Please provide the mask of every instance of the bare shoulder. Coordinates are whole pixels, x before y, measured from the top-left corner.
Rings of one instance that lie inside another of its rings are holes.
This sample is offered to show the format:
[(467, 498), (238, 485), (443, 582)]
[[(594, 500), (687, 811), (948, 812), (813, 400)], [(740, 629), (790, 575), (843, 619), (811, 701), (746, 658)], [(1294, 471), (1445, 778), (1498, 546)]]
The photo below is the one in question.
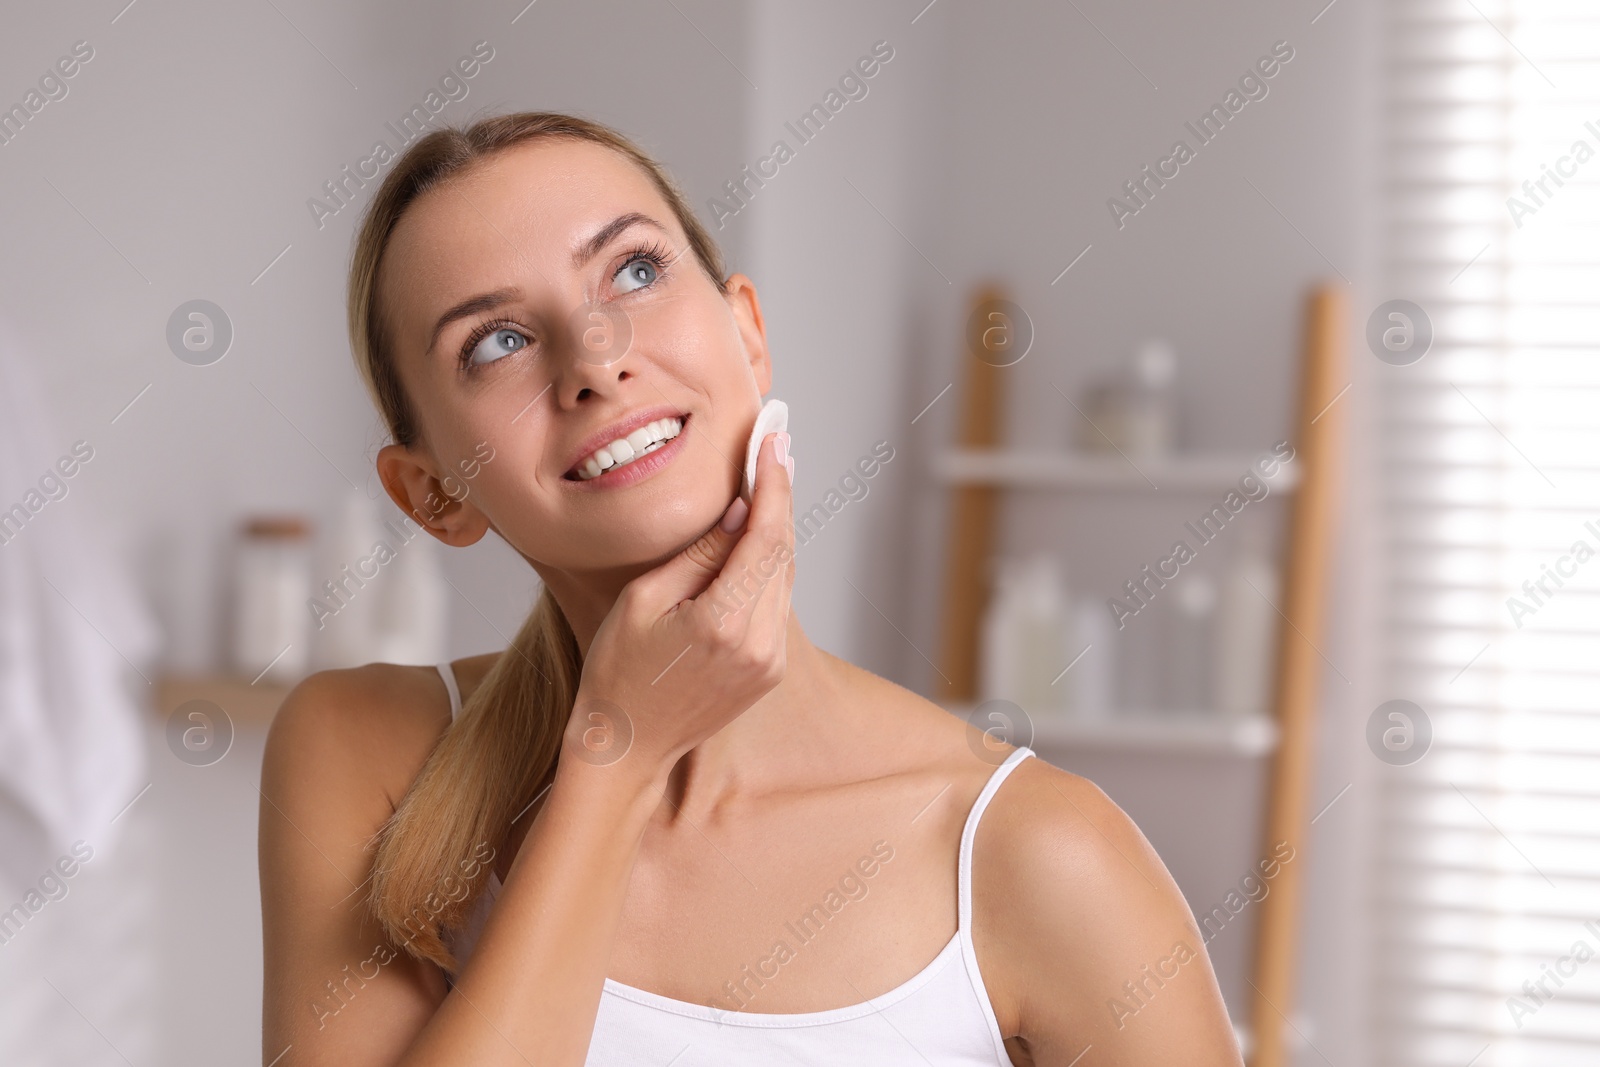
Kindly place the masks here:
[(983, 819), (981, 835), (984, 865), (1020, 892), (1059, 892), (1064, 882), (1087, 892), (1123, 894), (1143, 886), (1143, 906), (1153, 906), (1177, 891), (1160, 859), (1131, 818), (1091, 780), (1056, 767), (1037, 757), (1016, 765), (1004, 788), (996, 794)]
[(985, 812), (973, 849), (974, 944), (1002, 1029), (1040, 1062), (1067, 1062), (1089, 1042), (1138, 1062), (1238, 1063), (1236, 1045), (1203, 940), (1184, 897), (1154, 849), (1130, 817), (1092, 781), (1031, 757), (1016, 766)]
[[(372, 791), (390, 811), (403, 796), (450, 721), (450, 695), (434, 667), (373, 663), (353, 668), (317, 671), (292, 688), (274, 719), (269, 732), (264, 763), (263, 780), (289, 786), (288, 780), (330, 777)], [(465, 697), (496, 658), (493, 654), (456, 661), (456, 673)]]
[(449, 721), (449, 697), (442, 680), (433, 668), (376, 663), (353, 668), (321, 671), (306, 677), (290, 691), (269, 729), (263, 768), (263, 788), (272, 799), (271, 785), (293, 790), (296, 781), (342, 782), (366, 793), (379, 786), (375, 801), (397, 803)]

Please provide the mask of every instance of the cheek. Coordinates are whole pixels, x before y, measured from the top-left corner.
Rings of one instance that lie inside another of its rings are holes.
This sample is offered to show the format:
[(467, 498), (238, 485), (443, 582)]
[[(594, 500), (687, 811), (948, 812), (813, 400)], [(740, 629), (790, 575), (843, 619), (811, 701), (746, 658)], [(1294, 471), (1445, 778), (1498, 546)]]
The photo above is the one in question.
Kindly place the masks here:
[[(480, 466), (478, 475), (470, 480), (461, 480), (468, 488), (467, 500), (488, 517), (498, 529), (509, 526), (536, 529), (551, 529), (556, 518), (554, 509), (560, 487), (543, 484), (547, 475), (541, 468), (545, 444), (542, 432), (512, 433), (534, 416), (531, 412), (515, 426), (500, 431), (491, 442), (496, 450), (495, 461)], [(531, 426), (527, 430), (539, 431), (541, 427)]]
[(708, 436), (722, 454), (734, 459), (740, 457), (761, 398), (737, 324), (721, 297), (713, 294), (708, 297), (677, 295), (653, 303), (648, 310), (637, 313), (635, 343), (644, 374), (661, 373), (679, 385), (689, 404), (699, 400), (700, 433)]
[(719, 298), (707, 299), (695, 293), (678, 292), (664, 295), (630, 312), (634, 330), (634, 347), (640, 357), (663, 364), (662, 369), (681, 378), (684, 385), (693, 386), (701, 378), (714, 374), (717, 366), (727, 361), (738, 347), (737, 336), (725, 307)]

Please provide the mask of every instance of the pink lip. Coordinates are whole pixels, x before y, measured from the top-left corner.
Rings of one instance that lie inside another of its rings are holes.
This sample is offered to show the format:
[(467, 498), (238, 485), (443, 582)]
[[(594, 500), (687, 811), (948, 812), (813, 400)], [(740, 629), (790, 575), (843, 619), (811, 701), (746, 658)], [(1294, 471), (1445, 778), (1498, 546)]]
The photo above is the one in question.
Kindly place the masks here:
[(603, 490), (630, 486), (652, 476), (675, 459), (678, 453), (686, 447), (688, 421), (685, 415), (684, 431), (648, 454), (620, 466), (611, 468), (591, 480), (563, 480), (563, 484), (579, 490)]
[(562, 478), (580, 485), (593, 485), (599, 483), (613, 485), (636, 479), (625, 478), (633, 469), (647, 466), (652, 471), (662, 465), (651, 461), (675, 452), (687, 434), (681, 431), (677, 436), (649, 454), (620, 467), (613, 468), (595, 478), (585, 480), (576, 478), (577, 468), (585, 458), (601, 447), (626, 436), (634, 430), (663, 418), (675, 418), (681, 420), (686, 430), (689, 413), (673, 407), (662, 405), (639, 410), (598, 430), (586, 437), (574, 453)]

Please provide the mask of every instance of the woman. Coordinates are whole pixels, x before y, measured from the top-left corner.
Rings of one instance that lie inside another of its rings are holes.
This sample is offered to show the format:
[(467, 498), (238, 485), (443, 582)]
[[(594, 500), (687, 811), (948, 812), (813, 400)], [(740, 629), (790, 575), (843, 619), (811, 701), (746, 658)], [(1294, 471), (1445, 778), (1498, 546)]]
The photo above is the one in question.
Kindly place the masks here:
[(395, 162), (364, 219), (349, 278), (354, 353), (393, 438), (376, 461), (386, 491), (431, 536), (464, 547), (494, 529), (542, 578), (541, 598), (509, 649), (430, 669), (379, 664), (312, 675), (289, 695), (272, 728), (263, 771), (260, 847), (265, 947), (264, 1061), (298, 1065), (729, 1064), (1237, 1064), (1237, 1049), (1197, 927), (1171, 878), (1132, 822), (1092, 784), (975, 732), (936, 705), (812, 646), (788, 606), (794, 571), (787, 433), (762, 440), (751, 505), (739, 498), (746, 444), (773, 373), (757, 291), (745, 275), (726, 275), (716, 246), (661, 168), (616, 132), (571, 116), (525, 112), (429, 134)]

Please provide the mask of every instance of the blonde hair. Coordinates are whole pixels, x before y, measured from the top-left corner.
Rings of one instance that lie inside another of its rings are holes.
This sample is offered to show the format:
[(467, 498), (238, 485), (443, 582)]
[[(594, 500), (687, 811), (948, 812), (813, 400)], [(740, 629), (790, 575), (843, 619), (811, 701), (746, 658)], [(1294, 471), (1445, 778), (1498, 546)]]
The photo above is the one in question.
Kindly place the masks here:
[[(560, 743), (575, 697), (583, 661), (572, 629), (546, 587), (516, 635), (435, 746), (404, 798), (379, 832), (368, 906), (386, 934), (413, 956), (455, 973), (458, 964), (444, 942), (443, 931), (461, 927), (484, 882), (483, 847), (504, 843), (511, 826), (553, 777)], [(357, 237), (348, 280), (348, 327), (353, 355), (367, 387), (396, 444), (409, 447), (420, 441), (420, 428), (401, 383), (378, 292), (383, 253), (399, 220), (418, 197), (507, 148), (543, 139), (570, 139), (602, 145), (622, 154), (645, 173), (673, 211), (699, 263), (719, 289), (726, 289), (722, 253), (663, 167), (624, 136), (604, 125), (558, 112), (523, 112), (484, 118), (464, 128), (447, 127), (427, 134), (401, 156), (376, 192)], [(458, 894), (443, 887), (465, 881), (466, 891)]]

